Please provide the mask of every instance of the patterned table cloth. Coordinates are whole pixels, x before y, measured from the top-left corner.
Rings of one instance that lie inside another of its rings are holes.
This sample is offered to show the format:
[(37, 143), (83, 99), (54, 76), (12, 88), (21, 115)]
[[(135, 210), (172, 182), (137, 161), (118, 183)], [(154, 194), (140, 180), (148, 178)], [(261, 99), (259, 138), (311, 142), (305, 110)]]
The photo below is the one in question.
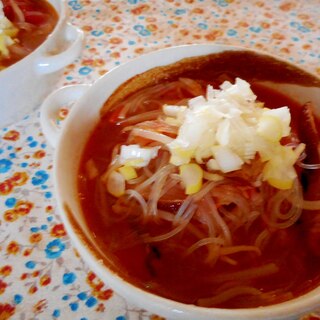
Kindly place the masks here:
[[(14, 124), (0, 131), (0, 319), (43, 319), (106, 320), (163, 319), (127, 303), (91, 272), (72, 246), (57, 212), (52, 183), (52, 167), (53, 151), (42, 134), (39, 122), (39, 110)], [(87, 37), (82, 57), (67, 67), (57, 86), (76, 83), (91, 83), (112, 68), (144, 53), (168, 46), (195, 43), (215, 43), (239, 45), (264, 51), (289, 60), (320, 76), (320, 0), (268, 0), (161, 0), (69, 0), (67, 4), (71, 22), (82, 29)], [(65, 115), (63, 110), (59, 115), (62, 120)], [(319, 319), (314, 313), (309, 319)]]

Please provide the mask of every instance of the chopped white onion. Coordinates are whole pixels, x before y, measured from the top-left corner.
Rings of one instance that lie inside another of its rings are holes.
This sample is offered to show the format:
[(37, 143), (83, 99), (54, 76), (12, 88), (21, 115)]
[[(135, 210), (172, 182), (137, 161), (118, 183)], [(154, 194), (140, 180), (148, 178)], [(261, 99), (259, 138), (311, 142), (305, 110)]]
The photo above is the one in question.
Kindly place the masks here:
[(133, 167), (139, 168), (147, 166), (151, 160), (157, 157), (159, 148), (161, 147), (143, 148), (138, 145), (122, 145), (120, 151), (120, 156), (119, 161), (121, 165), (130, 165)]
[(267, 115), (276, 117), (279, 119), (282, 126), (282, 137), (288, 136), (290, 133), (290, 128), (291, 116), (289, 108), (287, 106), (283, 106), (285, 107), (282, 107), (274, 109), (268, 109), (263, 112), (264, 115)]
[(116, 197), (118, 197), (122, 196), (125, 192), (125, 180), (123, 176), (123, 175), (116, 171), (112, 171), (108, 177), (107, 182), (107, 189), (109, 193)]
[(165, 105), (164, 104), (163, 109), (164, 114), (170, 117), (177, 117), (179, 113), (183, 112), (188, 108), (184, 106), (169, 105)]
[(213, 153), (216, 160), (221, 171), (225, 173), (237, 170), (239, 170), (244, 162), (243, 161), (239, 156), (227, 147), (221, 146), (213, 148)]

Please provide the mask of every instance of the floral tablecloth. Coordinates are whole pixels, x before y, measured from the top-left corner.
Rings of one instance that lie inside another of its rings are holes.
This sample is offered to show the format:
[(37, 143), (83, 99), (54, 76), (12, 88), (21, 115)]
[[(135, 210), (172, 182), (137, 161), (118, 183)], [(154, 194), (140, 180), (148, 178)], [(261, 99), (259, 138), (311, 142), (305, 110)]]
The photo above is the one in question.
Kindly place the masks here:
[[(27, 116), (19, 122), (0, 130), (0, 319), (44, 319), (107, 320), (162, 319), (127, 303), (91, 272), (72, 246), (57, 212), (52, 183), (52, 159), (53, 151), (42, 134), (37, 111)], [(86, 44), (81, 58), (67, 67), (57, 87), (67, 84), (92, 82), (112, 68), (141, 54), (168, 46), (191, 43), (218, 43), (239, 45), (262, 50), (286, 58), (320, 76), (320, 0), (298, 0), (294, 1), (280, 0), (161, 0), (71, 0), (67, 3), (71, 22), (84, 30), (86, 37)], [(61, 111), (61, 119), (66, 115)], [(312, 319), (319, 318), (313, 314)]]

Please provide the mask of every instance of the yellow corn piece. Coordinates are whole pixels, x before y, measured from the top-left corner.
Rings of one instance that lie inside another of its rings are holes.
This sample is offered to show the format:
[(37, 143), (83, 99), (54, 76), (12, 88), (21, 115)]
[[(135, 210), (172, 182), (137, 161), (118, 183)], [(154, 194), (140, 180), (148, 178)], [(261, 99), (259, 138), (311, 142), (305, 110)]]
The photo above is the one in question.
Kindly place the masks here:
[(5, 37), (7, 37), (3, 34), (0, 34), (0, 55), (2, 55), (6, 57), (7, 55), (8, 57), (9, 51), (7, 47), (6, 42), (6, 41)]
[(19, 30), (13, 26), (11, 26), (11, 27), (4, 30), (4, 33), (8, 36), (13, 39), (15, 38)]
[[(275, 150), (275, 155), (268, 161), (264, 167), (262, 174), (264, 180), (268, 181), (269, 184), (278, 189), (284, 190), (291, 189), (293, 185), (294, 180), (297, 176), (294, 164), (299, 156), (291, 147), (283, 146), (278, 146)], [(304, 148), (302, 146), (300, 149)]]
[(137, 173), (134, 167), (125, 165), (125, 166), (120, 167), (118, 170), (123, 176), (126, 181), (128, 181), (137, 178)]
[(211, 181), (215, 181), (215, 182), (223, 180), (225, 178), (222, 175), (214, 173), (206, 172), (208, 171), (203, 171), (203, 178), (206, 180)]
[(271, 177), (267, 179), (267, 182), (272, 186), (278, 189), (284, 190), (288, 190), (292, 188), (293, 184), (293, 180), (291, 179), (278, 178), (274, 177)]
[(138, 167), (145, 161), (141, 158), (135, 158), (137, 159), (132, 159), (128, 160), (125, 162), (125, 166), (130, 167), (130, 166), (134, 167)]
[(185, 193), (189, 195), (189, 194), (193, 194), (198, 192), (201, 189), (203, 180), (203, 171), (201, 167), (198, 164), (194, 163), (188, 163), (190, 164), (185, 164), (180, 166), (179, 168), (179, 172), (183, 183), (185, 187)]
[(171, 150), (171, 152), (170, 163), (176, 165), (176, 166), (189, 163), (194, 153), (194, 150), (192, 149), (175, 148)]

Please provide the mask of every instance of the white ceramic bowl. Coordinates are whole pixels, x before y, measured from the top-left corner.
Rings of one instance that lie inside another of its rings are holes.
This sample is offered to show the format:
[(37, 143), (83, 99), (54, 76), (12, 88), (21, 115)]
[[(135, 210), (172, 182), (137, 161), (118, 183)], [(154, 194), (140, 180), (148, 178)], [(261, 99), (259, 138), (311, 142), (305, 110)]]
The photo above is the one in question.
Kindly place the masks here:
[(64, 0), (48, 0), (57, 11), (59, 18), (54, 29), (48, 37), (38, 48), (21, 60), (5, 69), (0, 72), (0, 128), (20, 119), (29, 112), (40, 105), (44, 98), (50, 91), (59, 78), (61, 70), (76, 59), (79, 55), (82, 49), (83, 39), (83, 32), (79, 29), (67, 22), (66, 3)]
[[(118, 293), (137, 305), (170, 319), (197, 320), (227, 320), (280, 319), (296, 319), (300, 315), (320, 306), (320, 287), (296, 299), (279, 304), (265, 307), (245, 309), (229, 309), (205, 308), (179, 303), (144, 291), (126, 282), (101, 262), (99, 250), (93, 251), (94, 242), (85, 224), (82, 211), (79, 203), (77, 185), (77, 176), (79, 163), (86, 141), (99, 120), (99, 112), (102, 105), (117, 87), (128, 79), (153, 67), (170, 64), (186, 57), (198, 56), (221, 52), (228, 50), (237, 50), (241, 48), (213, 45), (190, 45), (170, 48), (158, 51), (138, 58), (130, 62), (115, 68), (98, 80), (91, 86), (82, 85), (65, 87), (55, 92), (48, 97), (42, 106), (41, 120), (44, 132), (48, 139), (56, 148), (54, 163), (54, 180), (56, 197), (63, 222), (70, 237), (84, 259), (98, 276), (113, 288)], [(52, 120), (60, 105), (78, 99), (64, 125), (61, 137), (59, 131)], [(309, 88), (305, 93), (320, 103), (320, 88)], [(289, 86), (281, 89), (298, 97), (295, 86)]]

